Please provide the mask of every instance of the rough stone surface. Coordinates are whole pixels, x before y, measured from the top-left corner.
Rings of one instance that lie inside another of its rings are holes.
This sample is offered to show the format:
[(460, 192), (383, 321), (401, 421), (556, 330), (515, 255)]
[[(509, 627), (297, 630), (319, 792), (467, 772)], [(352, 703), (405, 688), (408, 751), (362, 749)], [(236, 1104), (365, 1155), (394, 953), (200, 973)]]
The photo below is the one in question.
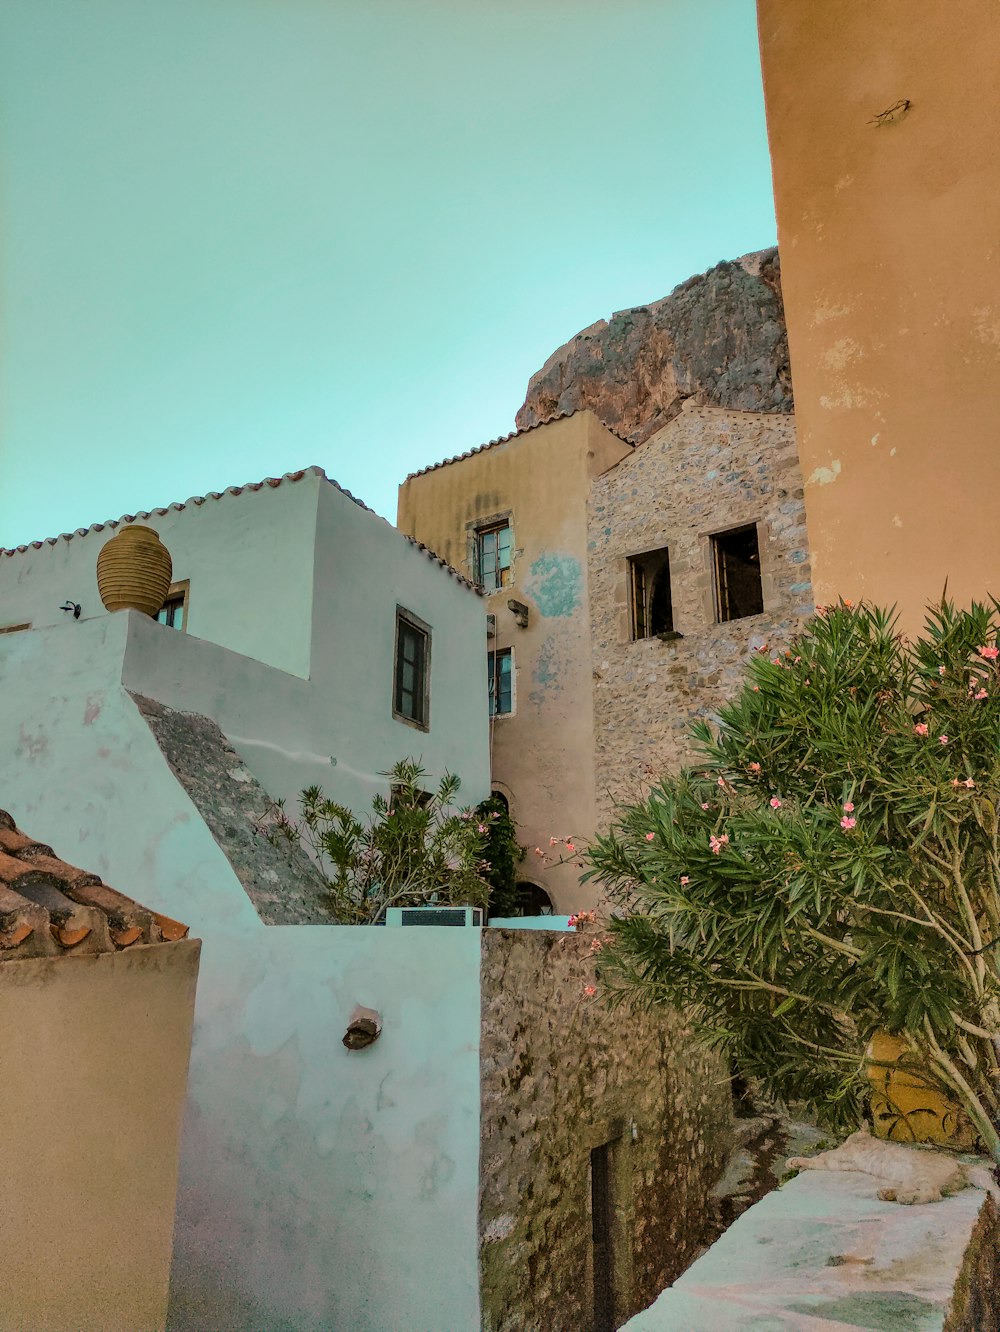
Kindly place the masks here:
[(323, 878), (299, 846), (274, 846), (259, 832), (259, 821), (271, 803), (270, 797), (254, 778), (214, 721), (198, 714), (175, 711), (151, 699), (133, 693), (132, 698), (150, 728), (170, 768), (195, 805), (231, 865), (263, 923), (270, 925), (295, 924), (335, 924)]
[(682, 1014), (665, 1010), (654, 1016), (612, 1009), (583, 989), (595, 980), (590, 934), (491, 929), (483, 931), (482, 1002), (482, 1154), (480, 1196), (480, 1239), (483, 1332), (522, 1332), (526, 1329), (588, 1329), (593, 1326), (594, 1292), (590, 1165), (592, 1149), (609, 1142), (614, 1216), (612, 1235), (615, 1326), (647, 1303), (695, 1257), (710, 1222), (712, 1189), (722, 1173), (733, 1141), (731, 1092), (724, 1068), (715, 1057), (694, 1048)]
[[(783, 645), (813, 609), (801, 474), (798, 467), (793, 417), (778, 413), (758, 414), (688, 406), (679, 417), (594, 482), (588, 510), (589, 581), (593, 647), (596, 774), (599, 815), (609, 817), (617, 800), (637, 798), (648, 780), (692, 758), (689, 733), (693, 719), (710, 716), (739, 685), (748, 655), (761, 644)], [(755, 522), (759, 530), (764, 614), (717, 624), (711, 534)], [(674, 642), (652, 638), (630, 641), (627, 557), (666, 547), (669, 551), (674, 628), (684, 636)]]
[(882, 1332), (982, 1332), (1000, 1327), (1000, 1293), (996, 1284), (998, 1227), (996, 1207), (984, 1193), (971, 1189), (932, 1205), (904, 1206), (876, 1199), (877, 1181), (861, 1174), (805, 1172), (751, 1208), (651, 1306), (627, 1322), (622, 1332), (819, 1332), (856, 1328)]
[(589, 407), (607, 425), (634, 443), (641, 443), (677, 415), (687, 398), (711, 405), (755, 412), (791, 412), (793, 404), (778, 252), (773, 248), (717, 265), (707, 273), (690, 278), (664, 299), (599, 320), (558, 349), (530, 380), (525, 401), (515, 417), (518, 428), (534, 425), (559, 413)]

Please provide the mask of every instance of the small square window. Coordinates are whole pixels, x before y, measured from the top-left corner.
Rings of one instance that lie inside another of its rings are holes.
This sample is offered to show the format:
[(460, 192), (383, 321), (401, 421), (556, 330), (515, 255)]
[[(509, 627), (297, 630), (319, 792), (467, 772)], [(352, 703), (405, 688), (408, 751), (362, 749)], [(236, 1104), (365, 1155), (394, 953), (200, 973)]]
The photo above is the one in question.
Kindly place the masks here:
[(160, 624), (180, 630), (186, 630), (187, 607), (189, 588), (189, 579), (182, 582), (175, 583), (169, 588), (166, 600), (155, 618)]
[(426, 730), (429, 726), (430, 631), (428, 626), (407, 611), (397, 607), (394, 680), (393, 715)]
[(475, 581), (487, 591), (495, 591), (508, 585), (510, 580), (512, 545), (512, 531), (509, 520), (475, 530)]
[(714, 566), (717, 622), (724, 622), (761, 614), (764, 608), (757, 526), (753, 524), (711, 537)]
[(633, 641), (674, 632), (669, 560), (669, 551), (665, 548), (628, 559), (629, 582), (630, 636)]
[(490, 716), (507, 715), (513, 712), (513, 650), (511, 648), (488, 652), (488, 675)]

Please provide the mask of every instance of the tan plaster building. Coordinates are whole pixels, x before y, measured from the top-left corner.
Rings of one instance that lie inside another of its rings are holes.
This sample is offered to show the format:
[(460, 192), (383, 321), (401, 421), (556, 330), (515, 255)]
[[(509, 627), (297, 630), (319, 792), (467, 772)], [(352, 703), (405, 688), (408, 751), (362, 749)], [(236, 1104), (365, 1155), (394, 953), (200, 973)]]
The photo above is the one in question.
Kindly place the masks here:
[(16, 827), (11, 815), (0, 809), (0, 1013), (4, 1032), (0, 1108), (6, 1152), (0, 1203), (0, 1247), (5, 1268), (0, 1290), (0, 1327), (35, 1332), (157, 1332), (165, 1327), (178, 1169), (179, 1143), (189, 1061), (200, 941), (187, 939), (188, 927), (141, 906), (101, 882), (100, 878), (68, 864)]
[(959, 603), (1000, 591), (1000, 555), (992, 538), (1000, 477), (996, 411), (1000, 394), (1000, 245), (996, 214), (1000, 177), (1000, 8), (992, 1), (870, 0), (758, 0), (759, 32), (800, 452), (817, 595), (821, 604), (841, 595), (899, 605), (905, 629), (919, 625), (925, 604), (940, 595), (944, 582)]
[(543, 888), (557, 913), (582, 907), (578, 868), (568, 864), (544, 864), (533, 848), (550, 852), (549, 837), (589, 837), (595, 825), (596, 801), (593, 762), (593, 682), (590, 655), (590, 612), (587, 572), (587, 499), (593, 478), (633, 450), (587, 410), (521, 431), (408, 477), (400, 488), (397, 526), (485, 587), (492, 635), (484, 645), (490, 684), (491, 741), (494, 788), (505, 796), (530, 857), (523, 867), (524, 879)]
[(616, 801), (635, 795), (651, 777), (691, 756), (685, 740), (692, 720), (711, 714), (736, 687), (747, 654), (766, 641), (786, 640), (813, 606), (793, 417), (787, 414), (742, 412), (690, 405), (669, 424), (635, 449), (608, 432), (588, 410), (536, 426), (409, 477), (400, 490), (398, 526), (487, 587), (493, 634), (486, 647), (491, 699), (494, 787), (506, 796), (528, 858), (523, 877), (543, 887), (557, 913), (594, 905), (594, 889), (580, 883), (576, 864), (545, 863), (561, 849), (548, 847), (551, 836), (588, 839), (609, 820)]

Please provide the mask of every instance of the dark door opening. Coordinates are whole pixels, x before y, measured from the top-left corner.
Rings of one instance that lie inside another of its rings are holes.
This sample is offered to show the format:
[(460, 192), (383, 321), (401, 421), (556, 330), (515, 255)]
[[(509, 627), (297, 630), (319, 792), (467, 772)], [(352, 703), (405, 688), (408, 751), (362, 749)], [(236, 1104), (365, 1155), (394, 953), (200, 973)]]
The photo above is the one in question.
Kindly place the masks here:
[(606, 1143), (591, 1150), (591, 1194), (594, 1294), (594, 1332), (614, 1332), (614, 1284), (612, 1234), (613, 1204), (610, 1163), (611, 1143)]

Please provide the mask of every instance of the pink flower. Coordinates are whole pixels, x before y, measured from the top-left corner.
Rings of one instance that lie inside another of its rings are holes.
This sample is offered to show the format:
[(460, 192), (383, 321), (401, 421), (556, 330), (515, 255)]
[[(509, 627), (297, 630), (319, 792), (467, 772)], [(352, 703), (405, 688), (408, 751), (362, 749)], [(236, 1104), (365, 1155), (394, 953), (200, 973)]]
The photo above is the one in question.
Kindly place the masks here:
[(567, 919), (567, 923), (570, 928), (576, 928), (577, 924), (577, 916), (571, 914)]
[(575, 847), (572, 842), (567, 840), (566, 845), (568, 852), (575, 853)]
[(988, 691), (984, 688), (980, 688), (973, 696), (976, 701), (980, 701), (988, 697)]
[(853, 802), (848, 802), (844, 803), (842, 807), (845, 813), (852, 813), (855, 807)]
[(988, 645), (986, 646), (980, 646), (977, 650), (981, 657), (988, 660), (996, 660), (1000, 655), (1000, 649), (996, 646)]
[(561, 840), (551, 835), (549, 841), (550, 846), (554, 846)]
[(749, 771), (755, 773), (761, 773), (761, 764), (758, 762), (751, 762), (749, 765)]
[(708, 803), (702, 803), (700, 808), (704, 811), (707, 811), (710, 807)]
[(535, 854), (539, 856), (543, 856), (544, 853), (542, 852), (541, 848), (537, 847), (533, 850), (535, 850)]
[(644, 836), (647, 842), (654, 840), (654, 832), (649, 832)]
[(726, 833), (718, 836), (712, 834), (709, 840), (712, 854), (719, 855), (723, 847), (729, 843), (729, 837)]
[(689, 876), (680, 876), (680, 884), (683, 886), (687, 885), (690, 881)]
[(946, 668), (944, 665), (940, 665), (937, 669), (939, 675), (944, 675), (946, 672)]
[(775, 796), (770, 799), (770, 807), (774, 809), (778, 809), (782, 807), (782, 802), (779, 798)]
[(488, 830), (486, 825), (481, 823), (477, 825), (477, 831), (481, 834), (485, 834)]
[(949, 738), (946, 734), (942, 734), (939, 738), (939, 743), (946, 746), (949, 742)]
[(916, 723), (913, 728), (914, 734), (920, 737), (926, 737), (928, 734), (928, 725), (925, 723)]
[(840, 826), (846, 831), (853, 829), (856, 825), (856, 818), (845, 815), (840, 821)]
[(973, 789), (975, 786), (975, 781), (970, 777), (964, 781), (964, 786), (969, 789)]
[(596, 986), (591, 984), (583, 987), (583, 994), (587, 997), (592, 997), (596, 995), (597, 991)]
[(720, 776), (717, 781), (717, 785), (724, 788), (727, 784), (725, 778)]
[(803, 683), (807, 686), (811, 685), (811, 680), (808, 678), (806, 678)]
[(753, 692), (759, 692), (759, 686), (755, 685), (751, 688)]
[(596, 938), (591, 941), (590, 948), (591, 952), (594, 953), (601, 951), (604, 945), (602, 940), (600, 938)]

